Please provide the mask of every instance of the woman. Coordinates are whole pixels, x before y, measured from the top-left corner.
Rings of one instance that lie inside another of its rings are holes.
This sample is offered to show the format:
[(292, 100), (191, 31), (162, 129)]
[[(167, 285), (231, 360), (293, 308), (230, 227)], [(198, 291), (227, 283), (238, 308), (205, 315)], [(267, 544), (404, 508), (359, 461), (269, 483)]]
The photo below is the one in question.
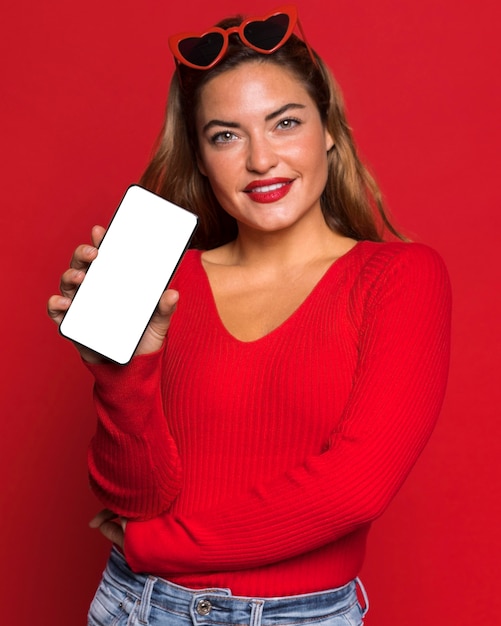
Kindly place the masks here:
[[(89, 454), (91, 484), (106, 508), (90, 523), (116, 544), (89, 614), (89, 624), (301, 624), (361, 624), (367, 605), (358, 603), (357, 591), (368, 530), (398, 490), (429, 437), (441, 407), (448, 369), (450, 297), (447, 273), (439, 256), (424, 245), (397, 241), (382, 243), (384, 232), (398, 235), (385, 216), (377, 186), (357, 157), (339, 92), (323, 62), (294, 31), (297, 16), (292, 6), (260, 18), (225, 20), (202, 36), (176, 36), (169, 41), (178, 66), (170, 90), (166, 120), (157, 150), (143, 177), (143, 185), (200, 215), (195, 247), (184, 258), (129, 365), (120, 368), (79, 347), (95, 379), (95, 400), (99, 421)], [(49, 314), (59, 323), (97, 250), (104, 229), (95, 227), (92, 246), (79, 246), (61, 282), (62, 294), (49, 299)]]

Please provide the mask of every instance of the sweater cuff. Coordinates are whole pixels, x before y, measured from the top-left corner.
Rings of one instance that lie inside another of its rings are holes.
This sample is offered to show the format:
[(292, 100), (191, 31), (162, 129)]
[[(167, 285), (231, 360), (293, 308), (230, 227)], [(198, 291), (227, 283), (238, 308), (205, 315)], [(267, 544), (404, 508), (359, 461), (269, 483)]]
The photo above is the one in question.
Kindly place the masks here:
[(99, 407), (103, 408), (110, 421), (120, 423), (120, 429), (126, 431), (144, 427), (144, 421), (153, 413), (161, 413), (161, 401), (160, 388), (162, 357), (162, 349), (153, 353), (136, 356), (128, 364), (124, 366), (109, 362), (96, 364), (85, 362), (86, 366), (95, 378), (94, 393), (99, 413)]
[(134, 356), (128, 364), (124, 365), (120, 365), (111, 361), (104, 361), (97, 363), (89, 362), (82, 358), (82, 362), (92, 374), (97, 382), (112, 382), (115, 384), (121, 380), (128, 381), (129, 378), (140, 376), (146, 376), (159, 367), (158, 366), (161, 360), (163, 349), (150, 353)]

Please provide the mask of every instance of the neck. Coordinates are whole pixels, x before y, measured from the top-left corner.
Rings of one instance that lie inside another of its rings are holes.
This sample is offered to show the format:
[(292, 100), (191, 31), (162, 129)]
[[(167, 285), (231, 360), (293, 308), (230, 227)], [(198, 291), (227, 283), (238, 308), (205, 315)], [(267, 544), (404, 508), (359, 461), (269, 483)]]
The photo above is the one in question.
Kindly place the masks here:
[(322, 221), (317, 224), (271, 232), (257, 231), (240, 226), (236, 240), (228, 244), (226, 252), (231, 263), (236, 265), (271, 266), (292, 266), (301, 265), (315, 259), (324, 258), (335, 258), (342, 255), (354, 245), (354, 241), (336, 233), (329, 228), (322, 217)]

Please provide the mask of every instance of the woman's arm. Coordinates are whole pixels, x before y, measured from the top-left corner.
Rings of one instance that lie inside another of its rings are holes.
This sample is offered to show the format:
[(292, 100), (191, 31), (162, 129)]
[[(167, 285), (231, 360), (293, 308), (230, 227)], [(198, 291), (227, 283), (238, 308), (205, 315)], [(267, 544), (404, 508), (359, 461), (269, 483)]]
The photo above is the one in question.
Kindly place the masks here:
[(268, 483), (258, 485), (231, 502), (219, 503), (216, 510), (207, 510), (188, 516), (163, 515), (145, 522), (128, 522), (125, 535), (125, 554), (132, 569), (175, 573), (243, 569), (262, 566), (308, 552), (333, 541), (370, 522), (381, 514), (402, 484), (431, 434), (443, 402), (449, 363), (450, 306), (450, 287), (447, 273), (439, 256), (424, 246), (411, 244), (386, 268), (366, 305), (364, 320), (360, 332), (359, 366), (340, 426), (331, 435), (329, 449)]
[(148, 519), (166, 510), (177, 496), (181, 486), (181, 464), (176, 445), (170, 433), (163, 409), (160, 383), (162, 350), (151, 354), (137, 356), (126, 366), (111, 364), (86, 364), (95, 377), (94, 398), (98, 419), (96, 432), (89, 446), (88, 463), (91, 487), (101, 502), (118, 515), (133, 519)]
[[(179, 455), (168, 429), (161, 402), (159, 377), (162, 345), (178, 300), (178, 292), (168, 288), (163, 294), (130, 364), (122, 367), (114, 364), (84, 346), (74, 344), (84, 361), (95, 376), (95, 402), (98, 415), (97, 429), (89, 450), (90, 484), (105, 506), (113, 510), (116, 514), (132, 518), (146, 518), (154, 516), (167, 509), (180, 490), (181, 472)], [(47, 307), (49, 315), (58, 326), (64, 317), (80, 284), (84, 281), (88, 267), (98, 255), (98, 247), (105, 233), (105, 228), (96, 225), (92, 231), (92, 245), (80, 245), (75, 249), (68, 268), (61, 277), (59, 294), (50, 297)]]

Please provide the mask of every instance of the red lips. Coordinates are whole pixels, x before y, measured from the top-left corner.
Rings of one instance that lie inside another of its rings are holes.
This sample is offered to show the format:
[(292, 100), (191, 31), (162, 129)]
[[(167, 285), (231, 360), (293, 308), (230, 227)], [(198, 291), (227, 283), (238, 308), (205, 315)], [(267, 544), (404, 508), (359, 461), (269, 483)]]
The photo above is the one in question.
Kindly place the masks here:
[(270, 179), (253, 181), (247, 185), (244, 191), (253, 201), (261, 203), (271, 203), (279, 200), (286, 196), (290, 190), (294, 179), (284, 178), (274, 178)]

